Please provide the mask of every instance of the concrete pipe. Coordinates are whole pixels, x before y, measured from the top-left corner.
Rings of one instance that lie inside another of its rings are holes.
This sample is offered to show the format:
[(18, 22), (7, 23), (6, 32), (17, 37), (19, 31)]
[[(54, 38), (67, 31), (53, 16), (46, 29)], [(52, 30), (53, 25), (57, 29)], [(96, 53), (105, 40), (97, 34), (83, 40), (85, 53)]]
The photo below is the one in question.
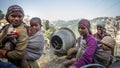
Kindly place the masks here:
[(57, 29), (59, 30), (55, 32), (51, 38), (50, 42), (51, 44), (51, 45), (56, 53), (66, 54), (68, 49), (70, 49), (70, 48), (75, 46), (76, 42), (76, 38), (74, 33), (73, 32), (73, 31), (68, 28), (59, 28), (61, 29)]

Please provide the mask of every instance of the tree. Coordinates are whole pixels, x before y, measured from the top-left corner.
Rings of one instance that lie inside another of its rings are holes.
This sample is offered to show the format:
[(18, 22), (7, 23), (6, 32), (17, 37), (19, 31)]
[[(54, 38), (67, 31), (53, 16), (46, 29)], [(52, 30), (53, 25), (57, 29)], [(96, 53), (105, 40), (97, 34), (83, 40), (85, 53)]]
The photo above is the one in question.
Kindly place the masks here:
[(50, 28), (49, 24), (49, 20), (47, 20), (44, 22), (44, 26), (45, 30), (48, 30)]
[(45, 20), (43, 21), (44, 25), (43, 23), (44, 32), (43, 30), (45, 37), (46, 38), (50, 39), (52, 35), (56, 30), (54, 25), (50, 24), (48, 20)]
[(0, 20), (4, 18), (4, 15), (2, 11), (0, 9)]

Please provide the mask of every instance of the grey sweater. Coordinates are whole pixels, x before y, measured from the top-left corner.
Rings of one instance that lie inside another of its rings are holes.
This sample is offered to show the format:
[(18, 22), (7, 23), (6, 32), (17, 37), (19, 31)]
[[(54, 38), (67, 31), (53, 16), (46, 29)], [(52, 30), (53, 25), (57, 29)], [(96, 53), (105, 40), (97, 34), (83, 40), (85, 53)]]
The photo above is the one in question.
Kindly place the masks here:
[(41, 30), (39, 30), (34, 36), (30, 36), (29, 39), (29, 40), (26, 50), (27, 56), (27, 60), (35, 60), (39, 59), (43, 52), (44, 44), (44, 38), (43, 34)]

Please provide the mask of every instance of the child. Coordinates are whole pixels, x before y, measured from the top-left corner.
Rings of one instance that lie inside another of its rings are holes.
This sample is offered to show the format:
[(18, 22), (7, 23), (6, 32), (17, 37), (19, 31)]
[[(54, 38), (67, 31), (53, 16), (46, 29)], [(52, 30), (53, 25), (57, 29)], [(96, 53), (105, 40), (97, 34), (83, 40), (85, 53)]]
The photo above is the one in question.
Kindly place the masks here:
[(25, 50), (27, 46), (28, 41), (28, 37), (26, 28), (25, 28), (23, 23), (24, 13), (23, 9), (19, 6), (17, 5), (13, 5), (9, 7), (7, 11), (6, 17), (6, 21), (7, 20), (9, 24), (6, 25), (3, 29), (0, 35), (0, 47), (4, 47), (3, 42), (7, 41), (8, 39), (12, 39), (14, 38), (10, 36), (12, 35), (7, 35), (9, 34), (13, 31), (16, 30), (14, 31), (18, 32), (16, 40), (17, 40), (15, 43), (15, 45), (13, 49), (13, 50), (0, 49), (0, 58), (7, 58), (9, 62), (10, 62), (17, 66), (18, 67), (20, 67), (21, 63), (21, 59), (22, 61), (24, 54), (25, 56)]
[(27, 66), (28, 62), (31, 68), (39, 68), (36, 62), (37, 59), (39, 59), (43, 52), (44, 44), (44, 37), (42, 32), (41, 29), (42, 26), (40, 18), (36, 17), (35, 17), (31, 19), (30, 22), (30, 26), (28, 32), (29, 30), (29, 40), (26, 51), (26, 56), (24, 57), (23, 64), (22, 63), (23, 68), (27, 68), (26, 64)]
[[(78, 43), (79, 49), (77, 53), (76, 59), (69, 60), (64, 62), (61, 67), (62, 68), (79, 68), (84, 65), (89, 64), (93, 62), (93, 58), (95, 51), (96, 53), (97, 47), (98, 49), (97, 43), (95, 39), (92, 35), (91, 31), (90, 30), (90, 22), (88, 20), (84, 19), (83, 19), (79, 21), (78, 26), (78, 31), (80, 34), (80, 38), (78, 39)], [(70, 66), (71, 64), (73, 66)], [(69, 63), (70, 65), (68, 65)]]
[(102, 65), (106, 67), (110, 64), (111, 60), (113, 59), (114, 47), (116, 43), (116, 41), (114, 40), (115, 39), (110, 36), (105, 36), (101, 41), (102, 45), (100, 46), (98, 51), (96, 52), (94, 62)]

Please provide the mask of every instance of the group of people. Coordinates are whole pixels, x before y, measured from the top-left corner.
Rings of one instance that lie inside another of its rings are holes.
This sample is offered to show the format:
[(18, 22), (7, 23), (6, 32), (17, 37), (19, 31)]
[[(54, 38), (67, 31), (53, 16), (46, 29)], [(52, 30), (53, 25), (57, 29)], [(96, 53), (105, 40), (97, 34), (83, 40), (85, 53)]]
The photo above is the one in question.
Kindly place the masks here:
[(103, 21), (98, 23), (97, 26), (97, 32), (94, 34), (93, 35), (90, 29), (91, 25), (89, 21), (90, 20), (84, 19), (83, 19), (79, 21), (78, 26), (78, 31), (80, 35), (81, 36), (77, 39), (77, 43), (76, 47), (72, 48), (69, 49), (67, 53), (67, 58), (69, 59), (61, 64), (61, 68), (81, 68), (81, 67), (86, 65), (89, 64), (99, 64), (107, 68), (113, 61), (114, 59), (114, 47), (116, 44), (116, 42), (114, 38), (110, 36), (111, 35), (107, 33), (105, 27), (105, 23)]
[[(41, 29), (42, 26), (41, 19), (37, 17), (32, 18), (30, 21), (30, 26), (28, 26), (23, 23), (24, 13), (23, 8), (18, 5), (13, 5), (9, 7), (7, 11), (6, 18), (6, 19), (9, 24), (5, 25), (1, 30), (0, 37), (0, 58), (5, 58), (9, 61), (7, 63), (6, 61), (6, 65), (5, 65), (5, 62), (0, 61), (0, 68), (6, 68), (4, 67), (9, 68), (7, 67), (6, 66), (7, 65), (9, 65), (10, 68), (10, 63), (13, 64), (14, 68), (16, 67), (17, 68), (39, 68), (38, 64), (37, 64), (36, 60), (39, 59), (43, 52), (44, 44), (44, 37), (42, 32)], [(13, 68), (12, 66), (11, 68)]]
[[(0, 37), (0, 58), (5, 58), (11, 63), (17, 67), (20, 68), (39, 68), (37, 63), (36, 60), (39, 59), (42, 54), (44, 46), (44, 37), (42, 32), (41, 29), (42, 26), (40, 18), (36, 17), (32, 18), (30, 21), (30, 26), (28, 26), (23, 23), (24, 13), (23, 9), (19, 6), (17, 5), (13, 5), (8, 8), (6, 16), (6, 19), (9, 24), (5, 25), (1, 30)], [(106, 32), (105, 25), (102, 23), (97, 24), (97, 33), (93, 34), (92, 33), (90, 29), (91, 27), (89, 20), (85, 19), (83, 19), (79, 21), (78, 26), (78, 31), (80, 35), (80, 36), (77, 40), (77, 46), (68, 50), (68, 58), (70, 58), (70, 59), (62, 63), (61, 64), (61, 68), (79, 68), (83, 66), (88, 64), (97, 63), (102, 65), (106, 67), (108, 67), (111, 62), (112, 62), (114, 50), (115, 42), (114, 38), (113, 38), (107, 33)], [(4, 62), (0, 61), (0, 67), (6, 68), (5, 67), (3, 67), (7, 65), (2, 65), (2, 63), (5, 64)], [(101, 62), (102, 59), (105, 62)]]

